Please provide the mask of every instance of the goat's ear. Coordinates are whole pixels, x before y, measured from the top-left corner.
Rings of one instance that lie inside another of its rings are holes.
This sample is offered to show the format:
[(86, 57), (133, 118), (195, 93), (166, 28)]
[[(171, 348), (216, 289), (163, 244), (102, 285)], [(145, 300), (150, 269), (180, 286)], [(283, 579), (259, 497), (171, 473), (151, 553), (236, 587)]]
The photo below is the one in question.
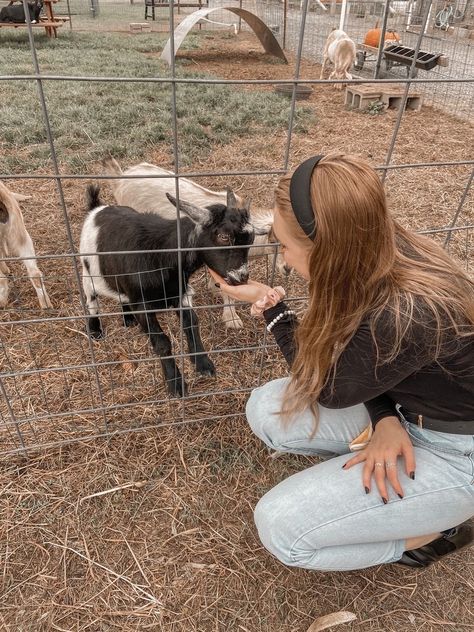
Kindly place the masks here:
[(229, 210), (232, 209), (237, 209), (238, 205), (237, 200), (235, 195), (231, 189), (227, 189), (227, 207)]
[(248, 199), (247, 199), (243, 202), (243, 206), (242, 207), (244, 211), (248, 213), (250, 211), (251, 201)]
[(257, 236), (270, 235), (271, 231), (271, 228), (268, 228), (256, 226), (253, 223), (252, 226), (254, 230), (254, 234)]
[(264, 213), (266, 214), (261, 215), (257, 214), (251, 217), (251, 222), (256, 236), (260, 235), (271, 235), (273, 228), (273, 214), (268, 212)]
[(12, 196), (16, 199), (15, 200), (19, 202), (31, 199), (31, 196), (27, 195), (19, 194), (20, 193), (11, 192)]
[(6, 224), (7, 223), (9, 219), (9, 215), (8, 210), (2, 200), (0, 200), (0, 223)]
[(191, 220), (197, 224), (203, 224), (209, 223), (212, 217), (211, 213), (208, 209), (199, 207), (180, 199), (178, 206), (176, 198), (167, 192), (166, 195), (169, 201), (181, 212), (188, 216)]

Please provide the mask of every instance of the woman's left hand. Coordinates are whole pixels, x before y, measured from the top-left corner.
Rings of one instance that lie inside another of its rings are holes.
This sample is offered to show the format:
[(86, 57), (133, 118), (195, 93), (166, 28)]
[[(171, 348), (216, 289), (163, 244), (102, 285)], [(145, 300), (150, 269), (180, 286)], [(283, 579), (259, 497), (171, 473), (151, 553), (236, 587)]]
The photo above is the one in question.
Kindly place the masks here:
[(270, 287), (257, 281), (249, 280), (246, 284), (234, 286), (227, 284), (223, 278), (211, 269), (209, 267), (209, 272), (219, 288), (227, 295), (236, 300), (250, 303), (254, 303), (266, 296), (271, 289)]
[(384, 503), (388, 503), (388, 497), (386, 481), (388, 480), (392, 487), (399, 497), (403, 499), (403, 490), (398, 479), (397, 468), (397, 460), (400, 455), (405, 461), (405, 471), (411, 479), (415, 479), (415, 458), (414, 449), (409, 436), (397, 417), (386, 417), (378, 422), (368, 445), (342, 467), (346, 470), (358, 463), (364, 462), (363, 475), (363, 483), (366, 493), (370, 492), (372, 476), (374, 476), (377, 487)]

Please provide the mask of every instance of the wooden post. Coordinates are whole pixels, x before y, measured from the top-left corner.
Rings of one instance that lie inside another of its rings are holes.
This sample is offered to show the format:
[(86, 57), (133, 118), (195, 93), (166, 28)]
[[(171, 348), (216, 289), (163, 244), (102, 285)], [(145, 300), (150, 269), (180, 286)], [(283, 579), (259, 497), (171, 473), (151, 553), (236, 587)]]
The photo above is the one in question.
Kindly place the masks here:
[(71, 1), (67, 0), (67, 9), (68, 13), (69, 21), (70, 30), (72, 30), (72, 19), (70, 7), (70, 2)]
[(283, 33), (282, 48), (285, 49), (286, 47), (287, 22), (288, 0), (284, 0), (284, 5), (283, 9), (284, 13), (283, 22)]
[(344, 24), (346, 15), (347, 5), (347, 0), (342, 0), (341, 12), (340, 19), (339, 28), (340, 30), (344, 30)]

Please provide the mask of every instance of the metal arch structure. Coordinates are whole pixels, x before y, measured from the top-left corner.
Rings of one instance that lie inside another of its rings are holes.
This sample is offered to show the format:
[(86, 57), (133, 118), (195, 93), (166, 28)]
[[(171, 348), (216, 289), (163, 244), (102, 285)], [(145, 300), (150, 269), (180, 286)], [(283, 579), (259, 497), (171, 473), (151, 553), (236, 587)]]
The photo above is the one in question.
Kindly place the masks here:
[[(190, 30), (200, 19), (205, 18), (211, 13), (215, 11), (225, 10), (233, 13), (244, 20), (254, 32), (260, 41), (266, 52), (288, 63), (285, 55), (277, 40), (267, 25), (258, 17), (254, 13), (238, 7), (216, 7), (199, 9), (188, 16), (176, 27), (174, 34), (174, 49), (175, 55)], [(161, 58), (171, 66), (171, 39), (168, 40), (161, 54)]]

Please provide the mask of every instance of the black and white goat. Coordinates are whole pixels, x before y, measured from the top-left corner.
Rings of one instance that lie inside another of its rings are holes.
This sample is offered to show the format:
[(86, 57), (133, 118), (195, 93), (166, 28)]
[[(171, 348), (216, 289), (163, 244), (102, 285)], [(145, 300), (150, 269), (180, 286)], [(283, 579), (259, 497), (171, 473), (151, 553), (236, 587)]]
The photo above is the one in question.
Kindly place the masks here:
[[(167, 197), (167, 193), (175, 193), (175, 179), (172, 172), (152, 164), (144, 162), (130, 167), (123, 171), (117, 161), (110, 157), (103, 161), (103, 165), (107, 174), (125, 177), (110, 181), (117, 204), (131, 206), (139, 212), (153, 212), (164, 218), (176, 219), (176, 210), (170, 203)], [(272, 240), (273, 212), (268, 210), (253, 210), (251, 214), (251, 222), (255, 231), (255, 241), (249, 252), (249, 257), (268, 255), (272, 262), (276, 247), (271, 245)], [(204, 208), (216, 203), (225, 204), (227, 191), (216, 191), (208, 189), (185, 177), (179, 177), (179, 194), (189, 202)], [(227, 328), (240, 329), (244, 326), (236, 312), (232, 300), (223, 293), (222, 298), (224, 305), (222, 316), (222, 320)], [(276, 261), (277, 272), (287, 275), (291, 272), (280, 253)], [(214, 283), (210, 277), (208, 286), (211, 291), (216, 292)], [(127, 178), (127, 176), (143, 176), (160, 176), (159, 177)], [(237, 203), (242, 203), (241, 199), (236, 195)]]
[[(89, 312), (93, 317), (89, 319), (88, 330), (91, 337), (100, 338), (102, 333), (97, 299), (99, 295), (111, 297), (121, 302), (126, 325), (135, 320), (148, 335), (154, 351), (160, 356), (164, 375), (170, 394), (180, 396), (187, 390), (172, 355), (171, 342), (160, 326), (156, 314), (157, 310), (182, 307), (184, 331), (193, 363), (197, 372), (204, 375), (215, 375), (214, 365), (206, 354), (200, 337), (197, 314), (191, 308), (186, 294), (189, 277), (201, 266), (206, 265), (217, 272), (233, 285), (244, 283), (248, 280), (247, 262), (249, 247), (254, 239), (254, 230), (249, 221), (248, 206), (239, 207), (233, 194), (229, 191), (226, 205), (216, 204), (202, 208), (183, 200), (179, 200), (181, 247), (194, 249), (182, 252), (181, 281), (182, 295), (180, 296), (178, 252), (159, 252), (178, 248), (177, 220), (166, 219), (152, 213), (140, 213), (127, 206), (105, 206), (100, 203), (98, 186), (89, 186), (87, 190), (88, 215), (82, 228), (80, 248), (83, 271), (83, 286)], [(169, 194), (169, 201), (176, 206), (176, 199)], [(132, 255), (119, 254), (123, 251), (133, 251)]]

